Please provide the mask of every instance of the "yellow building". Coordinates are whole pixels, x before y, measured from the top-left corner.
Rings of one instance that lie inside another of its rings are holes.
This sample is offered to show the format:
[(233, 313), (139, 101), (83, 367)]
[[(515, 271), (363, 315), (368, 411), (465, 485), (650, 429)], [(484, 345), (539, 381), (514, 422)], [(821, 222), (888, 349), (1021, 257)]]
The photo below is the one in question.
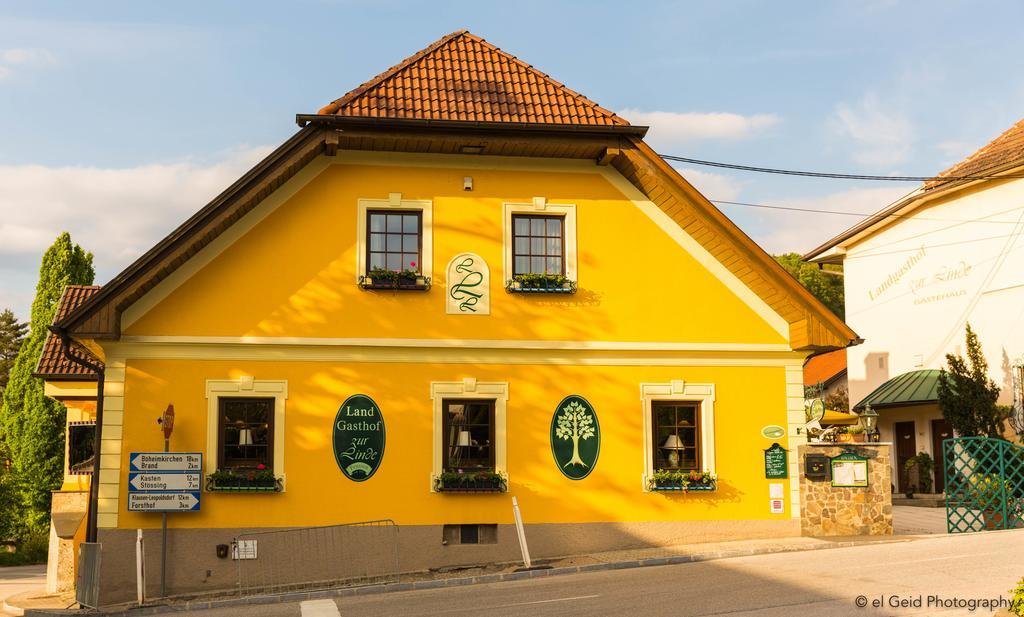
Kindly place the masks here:
[[(389, 518), (400, 526), (402, 570), (518, 558), (510, 498), (517, 497), (532, 553), (542, 557), (630, 546), (799, 534), (799, 494), (795, 481), (766, 479), (764, 453), (775, 441), (793, 452), (804, 420), (801, 364), (810, 353), (846, 347), (856, 336), (641, 141), (646, 132), (470, 33), (458, 32), (443, 38), (313, 114), (297, 116), (300, 131), (150, 251), (54, 324), (55, 337), (78, 344), (102, 364), (100, 455), (96, 499), (104, 600), (133, 596), (135, 529), (157, 530), (161, 516), (129, 510), (131, 453), (162, 451), (161, 413), (173, 404), (175, 418), (170, 450), (203, 453), (203, 490), (198, 511), (170, 515), (169, 592), (190, 592), (235, 584), (235, 563), (215, 551), (245, 530), (316, 526)], [(768, 496), (770, 482), (781, 483), (785, 498), (774, 513)], [(788, 478), (796, 477), (796, 456), (789, 457)]]

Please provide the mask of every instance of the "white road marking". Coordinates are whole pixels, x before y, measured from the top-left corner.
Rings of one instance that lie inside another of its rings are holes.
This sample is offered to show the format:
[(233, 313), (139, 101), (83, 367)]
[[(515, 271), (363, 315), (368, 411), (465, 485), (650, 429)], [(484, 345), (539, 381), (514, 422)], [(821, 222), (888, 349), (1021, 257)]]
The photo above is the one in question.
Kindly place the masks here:
[(585, 596), (581, 596), (561, 598), (542, 600), (518, 603), (495, 606), (491, 608), (500, 608), (530, 605), (577, 600), (584, 599), (590, 599), (600, 597), (600, 595), (587, 595)]
[(301, 613), (302, 617), (341, 617), (337, 605), (333, 600), (325, 599), (321, 600), (316, 600), (304, 601), (300, 603)]

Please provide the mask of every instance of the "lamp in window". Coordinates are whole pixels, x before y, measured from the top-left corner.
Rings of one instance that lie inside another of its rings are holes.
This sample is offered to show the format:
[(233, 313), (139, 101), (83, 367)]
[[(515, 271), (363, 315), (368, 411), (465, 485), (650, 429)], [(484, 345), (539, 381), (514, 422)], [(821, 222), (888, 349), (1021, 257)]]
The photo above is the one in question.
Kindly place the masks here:
[(670, 434), (662, 445), (662, 449), (669, 451), (668, 452), (668, 462), (671, 467), (679, 467), (679, 451), (684, 448), (684, 444), (677, 434)]
[(252, 430), (248, 428), (239, 430), (239, 437), (238, 446), (249, 446), (253, 445)]
[(462, 447), (468, 447), (472, 445), (471, 440), (471, 436), (470, 431), (466, 430), (460, 430), (458, 434), (457, 446)]

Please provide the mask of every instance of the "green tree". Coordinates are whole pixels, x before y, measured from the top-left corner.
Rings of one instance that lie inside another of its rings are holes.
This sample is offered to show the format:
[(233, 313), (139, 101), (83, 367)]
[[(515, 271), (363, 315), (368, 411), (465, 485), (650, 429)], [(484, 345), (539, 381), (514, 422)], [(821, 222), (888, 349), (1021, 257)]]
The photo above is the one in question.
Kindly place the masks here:
[(61, 234), (43, 256), (36, 294), (31, 311), (30, 333), (22, 345), (10, 374), (9, 382), (3, 394), (3, 404), (0, 410), (0, 439), (9, 453), (12, 473), (29, 517), (28, 524), (39, 529), (49, 517), (50, 491), (59, 487), (63, 474), (65, 406), (44, 396), (42, 380), (31, 376), (39, 359), (60, 298), (65, 287), (70, 284), (92, 284), (94, 277), (93, 256), (71, 241), (70, 233)]
[(845, 318), (845, 299), (844, 294), (843, 269), (841, 265), (825, 265), (820, 268), (817, 264), (802, 261), (798, 253), (788, 253), (780, 255), (775, 255), (774, 259), (781, 265), (809, 291), (819, 300), (834, 313), (841, 318)]
[(4, 309), (0, 314), (0, 397), (8, 384), (9, 375), (28, 330), (28, 324), (19, 322), (11, 309)]
[(1000, 390), (987, 374), (988, 367), (976, 334), (967, 323), (966, 330), (966, 358), (953, 354), (946, 354), (947, 368), (940, 373), (937, 390), (939, 407), (944, 417), (958, 434), (963, 437), (978, 436), (1001, 437), (1001, 424), (1006, 415), (996, 404)]
[(579, 454), (579, 441), (589, 439), (595, 435), (593, 416), (588, 413), (586, 408), (576, 401), (571, 401), (561, 412), (557, 418), (555, 433), (558, 438), (565, 440), (572, 440), (573, 446), (572, 458), (563, 466), (578, 465), (587, 466)]

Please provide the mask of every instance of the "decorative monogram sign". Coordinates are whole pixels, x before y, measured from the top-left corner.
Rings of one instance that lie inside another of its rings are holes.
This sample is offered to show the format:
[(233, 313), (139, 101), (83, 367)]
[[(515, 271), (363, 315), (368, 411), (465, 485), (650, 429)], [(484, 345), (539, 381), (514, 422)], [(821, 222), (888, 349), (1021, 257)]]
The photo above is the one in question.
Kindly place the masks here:
[(600, 428), (596, 414), (587, 400), (577, 395), (570, 395), (561, 401), (557, 407), (552, 418), (550, 436), (552, 453), (559, 470), (567, 477), (574, 480), (581, 480), (590, 474), (596, 464), (600, 449)]
[(338, 410), (333, 427), (333, 445), (336, 462), (344, 475), (351, 480), (361, 482), (370, 478), (380, 466), (383, 457), (385, 444), (385, 428), (383, 418), (378, 406), (369, 396), (358, 394), (347, 398)]
[(481, 257), (473, 253), (463, 253), (454, 257), (447, 266), (446, 279), (447, 284), (446, 303), (446, 314), (477, 315), (489, 315), (490, 309), (490, 288), (489, 271), (487, 265)]

